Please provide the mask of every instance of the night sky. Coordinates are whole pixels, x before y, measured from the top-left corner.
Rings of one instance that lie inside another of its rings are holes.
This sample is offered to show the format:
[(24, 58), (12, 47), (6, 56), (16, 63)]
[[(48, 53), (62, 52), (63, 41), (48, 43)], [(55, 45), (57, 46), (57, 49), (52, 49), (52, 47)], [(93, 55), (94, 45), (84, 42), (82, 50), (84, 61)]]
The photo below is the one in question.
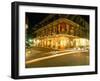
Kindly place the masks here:
[(28, 18), (28, 26), (29, 26), (27, 30), (27, 35), (30, 37), (28, 38), (32, 37), (32, 33), (36, 30), (40, 28), (34, 27), (34, 26), (38, 24), (45, 18), (50, 14), (46, 14), (36, 13), (26, 13), (26, 17)]
[[(40, 28), (35, 27), (37, 28), (33, 27), (36, 26), (38, 24), (39, 26), (39, 23), (49, 15), (51, 14), (49, 14), (45, 13), (47, 14), (43, 13), (26, 13), (26, 17), (28, 18), (28, 24), (29, 28), (27, 29), (27, 33), (30, 37), (34, 31)], [(89, 23), (89, 16), (84, 15), (86, 16), (83, 15), (80, 15), (83, 19)]]
[(26, 13), (27, 18), (28, 16), (29, 22), (31, 25), (33, 27), (40, 22), (46, 17), (50, 14), (46, 14), (36, 13)]

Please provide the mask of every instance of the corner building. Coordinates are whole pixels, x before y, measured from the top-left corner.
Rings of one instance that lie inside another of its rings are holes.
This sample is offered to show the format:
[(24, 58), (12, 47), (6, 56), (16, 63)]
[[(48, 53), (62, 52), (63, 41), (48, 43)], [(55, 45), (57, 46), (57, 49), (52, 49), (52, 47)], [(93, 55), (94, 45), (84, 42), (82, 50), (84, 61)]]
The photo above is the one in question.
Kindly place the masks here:
[(53, 21), (46, 25), (41, 25), (43, 26), (34, 32), (34, 33), (36, 36), (33, 40), (33, 46), (46, 48), (50, 48), (58, 50), (70, 49), (77, 48), (85, 48), (89, 47), (89, 26), (87, 30), (86, 27), (84, 27), (73, 21), (69, 19), (62, 17), (64, 18), (59, 18)]

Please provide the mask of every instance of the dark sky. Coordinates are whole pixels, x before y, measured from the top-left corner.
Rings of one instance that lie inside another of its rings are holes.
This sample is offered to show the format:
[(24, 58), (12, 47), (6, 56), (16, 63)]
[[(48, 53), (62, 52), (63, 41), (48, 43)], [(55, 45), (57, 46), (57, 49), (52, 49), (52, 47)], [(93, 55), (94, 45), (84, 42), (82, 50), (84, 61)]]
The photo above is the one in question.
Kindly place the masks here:
[(33, 27), (40, 22), (46, 17), (50, 14), (46, 14), (42, 13), (44, 14), (38, 13), (26, 13), (27, 18), (28, 16), (29, 22), (31, 25)]
[[(28, 18), (28, 23), (29, 27), (27, 31), (27, 34), (32, 34), (32, 32), (36, 30), (37, 29), (39, 29), (34, 27), (34, 26), (38, 24), (49, 15), (51, 14), (49, 14), (45, 13), (47, 14), (43, 13), (26, 13), (26, 17)], [(80, 15), (83, 19), (89, 23), (89, 16)]]
[(37, 29), (38, 28), (33, 27), (36, 25), (40, 22), (46, 17), (50, 14), (46, 14), (36, 13), (26, 13), (26, 15), (28, 18), (28, 23), (29, 27), (27, 31), (27, 34), (30, 35), (31, 35), (33, 31)]

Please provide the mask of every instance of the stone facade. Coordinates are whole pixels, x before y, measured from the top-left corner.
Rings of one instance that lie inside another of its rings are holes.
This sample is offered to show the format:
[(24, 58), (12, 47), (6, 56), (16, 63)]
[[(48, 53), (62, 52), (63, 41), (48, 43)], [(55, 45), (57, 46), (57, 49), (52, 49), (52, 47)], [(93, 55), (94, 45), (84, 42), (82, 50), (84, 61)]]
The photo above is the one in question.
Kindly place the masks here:
[(84, 30), (86, 30), (86, 29), (78, 24), (68, 19), (64, 18), (60, 18), (52, 22), (47, 25), (42, 27), (34, 32), (35, 35), (36, 33), (36, 36), (33, 40), (33, 46), (48, 48), (59, 49), (66, 49), (73, 48), (84, 47), (88, 47), (89, 45), (89, 37), (88, 39), (89, 32)]

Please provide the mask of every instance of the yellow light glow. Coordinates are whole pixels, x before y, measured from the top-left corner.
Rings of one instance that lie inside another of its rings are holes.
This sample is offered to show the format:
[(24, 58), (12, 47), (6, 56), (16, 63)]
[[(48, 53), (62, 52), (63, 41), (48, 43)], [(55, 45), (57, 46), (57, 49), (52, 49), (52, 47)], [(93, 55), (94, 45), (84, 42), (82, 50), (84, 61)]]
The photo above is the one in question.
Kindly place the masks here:
[(89, 46), (89, 40), (84, 38), (78, 38), (68, 37), (70, 36), (67, 37), (62, 35), (61, 37), (61, 35), (59, 36), (52, 38), (54, 37), (50, 38), (39, 39), (35, 39), (33, 40), (34, 42), (34, 46), (45, 47), (53, 48), (58, 49), (72, 48), (76, 48), (85, 47)]
[(77, 46), (88, 46), (89, 44), (89, 40), (87, 39), (81, 38), (77, 38), (79, 39), (75, 39), (76, 45)]

